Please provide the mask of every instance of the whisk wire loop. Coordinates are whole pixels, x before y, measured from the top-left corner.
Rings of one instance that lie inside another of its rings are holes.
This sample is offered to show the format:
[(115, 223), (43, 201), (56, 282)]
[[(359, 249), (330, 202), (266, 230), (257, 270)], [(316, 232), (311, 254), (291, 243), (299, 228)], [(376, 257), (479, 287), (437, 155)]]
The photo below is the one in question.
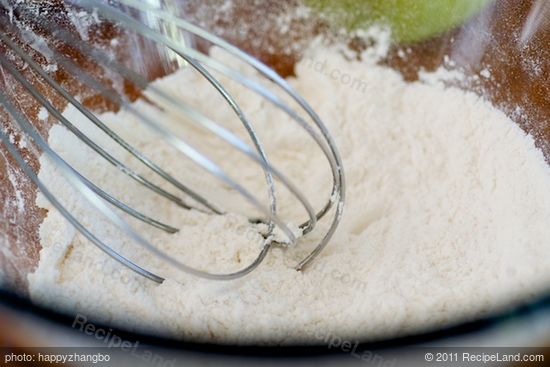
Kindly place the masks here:
[[(47, 59), (52, 58), (72, 74), (77, 75), (80, 83), (98, 92), (108, 100), (126, 110), (186, 157), (237, 192), (266, 218), (258, 221), (268, 225), (260, 251), (252, 262), (239, 270), (231, 273), (212, 273), (189, 266), (154, 246), (108, 206), (108, 203), (137, 219), (169, 233), (176, 233), (178, 229), (140, 212), (111, 195), (85, 177), (53, 150), (27, 119), (10, 101), (8, 96), (0, 91), (0, 104), (11, 116), (23, 133), (30, 138), (60, 170), (73, 187), (113, 224), (135, 242), (162, 260), (187, 273), (208, 279), (229, 280), (241, 277), (255, 270), (265, 258), (270, 248), (281, 241), (275, 237), (275, 228), (279, 228), (290, 243), (314, 230), (318, 222), (332, 210), (334, 215), (324, 235), (313, 251), (295, 267), (301, 271), (325, 248), (341, 220), (345, 195), (345, 183), (342, 162), (335, 144), (328, 130), (314, 111), (300, 95), (295, 92), (285, 80), (264, 64), (223, 40), (194, 25), (159, 8), (133, 0), (120, 0), (119, 3), (157, 17), (160, 21), (169, 22), (175, 27), (220, 47), (250, 66), (294, 101), (312, 122), (307, 121), (281, 98), (259, 82), (201, 52), (167, 36), (161, 32), (149, 27), (113, 6), (88, 0), (67, 1), (80, 8), (95, 12), (125, 29), (166, 48), (178, 55), (218, 92), (241, 122), (252, 143), (251, 147), (232, 132), (194, 108), (153, 85), (142, 75), (119, 63), (98, 47), (81, 44), (76, 37), (47, 19), (42, 19), (35, 25), (43, 28), (56, 41), (70, 46), (100, 65), (154, 95), (187, 118), (181, 121), (193, 123), (218, 137), (260, 166), (264, 173), (269, 201), (268, 208), (242, 185), (232, 178), (213, 160), (159, 122), (136, 109), (124, 95), (107, 86), (53, 46), (42, 44), (48, 49), (40, 50)], [(237, 102), (219, 80), (208, 69), (215, 70), (256, 93), (290, 117), (314, 140), (329, 163), (333, 181), (330, 197), (317, 213), (306, 197), (289, 178), (270, 163), (265, 149), (253, 125)], [(216, 214), (224, 214), (222, 210), (202, 195), (183, 184), (116, 133), (58, 83), (7, 34), (0, 34), (0, 41), (12, 51), (58, 94), (64, 98), (105, 134), (152, 171), (200, 205), (198, 208), (137, 173), (98, 144), (72, 123), (4, 56), (0, 54), (0, 65), (41, 105), (57, 120), (97, 154), (131, 178), (153, 192), (187, 210), (204, 210)], [(133, 262), (108, 245), (83, 225), (62, 204), (30, 168), (4, 133), (0, 131), (0, 138), (21, 168), (68, 221), (100, 249), (128, 268), (153, 281), (162, 282), (164, 278)], [(299, 225), (299, 233), (294, 232), (278, 215), (275, 180), (282, 184), (304, 209), (309, 217)], [(0, 13), (0, 20), (13, 28), (5, 18)]]

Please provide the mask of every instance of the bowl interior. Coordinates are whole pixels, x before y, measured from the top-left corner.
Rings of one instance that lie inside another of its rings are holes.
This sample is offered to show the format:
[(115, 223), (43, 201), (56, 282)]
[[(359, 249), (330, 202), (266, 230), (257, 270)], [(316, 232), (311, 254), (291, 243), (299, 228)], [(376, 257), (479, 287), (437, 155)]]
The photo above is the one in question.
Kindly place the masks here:
[[(476, 15), (461, 26), (424, 42), (393, 46), (383, 63), (399, 71), (409, 81), (417, 80), (422, 70), (434, 70), (442, 66), (461, 69), (467, 77), (450, 83), (484, 96), (533, 136), (548, 160), (550, 156), (550, 28), (545, 22), (537, 23), (526, 41), (522, 37), (526, 31), (526, 24), (533, 24), (533, 12), (540, 11), (537, 1), (500, 0), (492, 2)], [(301, 52), (310, 41), (319, 34), (334, 34), (330, 24), (315, 15), (298, 16), (301, 4), (292, 0), (273, 2), (235, 2), (230, 11), (220, 11), (216, 1), (190, 1), (165, 2), (195, 23), (219, 35), (270, 65), (283, 76), (293, 75), (294, 66), (301, 56)], [(3, 145), (0, 149), (0, 217), (0, 244), (7, 250), (0, 252), (0, 272), (4, 288), (26, 297), (27, 275), (35, 269), (39, 258), (38, 228), (46, 213), (35, 206), (36, 188), (20, 171)], [(115, 36), (124, 41), (113, 47), (115, 51), (130, 58), (138, 54), (140, 59), (135, 61), (151, 80), (171, 72), (175, 68), (157, 48), (145, 42), (136, 42), (114, 26), (104, 25), (96, 27), (92, 26), (88, 29), (91, 42), (106, 45)], [(97, 95), (70, 82), (74, 76), (59, 72), (54, 74), (56, 79), (68, 87), (73, 94), (81, 95), (85, 104), (97, 110), (116, 110), (117, 106), (111, 105)], [(23, 101), (32, 121), (46, 134), (54, 120), (38, 120), (39, 106), (31, 101)], [(38, 168), (39, 150), (19, 145), (20, 151), (36, 172)], [(59, 10), (61, 5), (54, 2), (42, 5), (61, 22), (69, 22)], [(102, 73), (90, 66), (73, 50), (68, 49), (66, 54), (95, 73)], [(139, 87), (124, 85), (124, 92), (133, 99), (140, 98)], [(365, 47), (356, 39), (347, 37), (351, 48)], [(0, 111), (0, 118), (11, 128), (10, 122), (4, 111)], [(281, 17), (288, 18), (288, 27), (280, 28)], [(58, 98), (54, 103), (62, 109), (65, 102)], [(208, 48), (207, 44), (198, 44), (197, 47)], [(11, 93), (22, 92), (16, 88)]]

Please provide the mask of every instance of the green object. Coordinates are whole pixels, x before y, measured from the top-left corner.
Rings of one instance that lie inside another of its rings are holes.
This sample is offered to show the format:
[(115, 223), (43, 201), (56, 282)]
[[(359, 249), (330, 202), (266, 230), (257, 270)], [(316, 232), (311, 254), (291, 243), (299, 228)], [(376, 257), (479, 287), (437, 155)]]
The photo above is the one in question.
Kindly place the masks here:
[(350, 30), (356, 29), (376, 23), (389, 24), (392, 29), (393, 40), (400, 43), (407, 43), (424, 40), (442, 33), (460, 24), (479, 11), (491, 0), (341, 0), (337, 1), (323, 0), (305, 0), (306, 4), (326, 15), (337, 26), (344, 27)]

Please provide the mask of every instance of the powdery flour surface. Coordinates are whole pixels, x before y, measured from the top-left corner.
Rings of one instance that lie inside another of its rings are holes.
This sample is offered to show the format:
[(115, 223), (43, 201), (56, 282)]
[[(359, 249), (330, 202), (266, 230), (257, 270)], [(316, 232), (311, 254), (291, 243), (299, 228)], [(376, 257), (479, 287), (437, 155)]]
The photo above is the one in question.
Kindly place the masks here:
[[(37, 271), (29, 276), (32, 300), (115, 325), (204, 341), (283, 344), (299, 341), (318, 343), (319, 336), (330, 334), (352, 339), (367, 339), (408, 333), (486, 314), (501, 306), (534, 297), (550, 279), (550, 171), (532, 140), (502, 113), (474, 94), (443, 86), (404, 82), (396, 72), (371, 62), (348, 61), (331, 47), (317, 46), (297, 67), (297, 77), (290, 81), (319, 114), (335, 138), (344, 161), (348, 198), (342, 223), (328, 247), (305, 273), (291, 269), (320, 238), (322, 231), (311, 233), (291, 249), (274, 249), (257, 271), (242, 279), (229, 282), (208, 281), (181, 273), (122, 237), (61, 179), (60, 171), (42, 157), (40, 176), (82, 222), (119, 251), (167, 278), (162, 285), (144, 279), (111, 260), (69, 225), (42, 196), (38, 203), (50, 211), (40, 230), (43, 248)], [(262, 241), (257, 228), (239, 214), (218, 216), (183, 210), (136, 185), (84, 146), (65, 129), (56, 125), (50, 132), (49, 143), (86, 176), (122, 200), (181, 229), (173, 236), (129, 220), (160, 248), (191, 265), (216, 272), (239, 269), (254, 258)], [(318, 209), (329, 196), (330, 177), (320, 151), (286, 117), (274, 118), (275, 112), (265, 101), (230, 83), (224, 81), (256, 126), (275, 165), (297, 182)], [(117, 114), (103, 114), (102, 119), (177, 177), (208, 194), (216, 203), (242, 208), (228, 189), (195, 168), (124, 109)], [(133, 107), (156, 118), (193, 141), (260, 197), (267, 192), (261, 170), (201, 129), (182, 126), (168, 106), (164, 113), (140, 100)], [(228, 127), (239, 126), (212, 89), (202, 79), (185, 69), (154, 83), (158, 87), (191, 102)], [(130, 162), (129, 156), (94, 128), (74, 109), (68, 108), (64, 115), (120, 158)], [(304, 212), (283, 194), (279, 202), (283, 216), (298, 223)], [(336, 69), (350, 78), (334, 78)], [(133, 167), (146, 175), (146, 170), (133, 163)]]

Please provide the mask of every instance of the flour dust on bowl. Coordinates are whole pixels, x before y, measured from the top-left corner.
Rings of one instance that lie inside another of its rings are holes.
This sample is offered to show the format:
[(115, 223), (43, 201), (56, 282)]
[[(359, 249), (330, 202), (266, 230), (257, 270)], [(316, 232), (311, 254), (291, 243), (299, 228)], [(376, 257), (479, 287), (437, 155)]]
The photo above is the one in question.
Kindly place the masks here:
[[(462, 26), (406, 44), (384, 20), (362, 23), (344, 31), (316, 5), (294, 2), (247, 5), (227, 1), (222, 9), (207, 2), (166, 2), (161, 8), (126, 0), (113, 5), (84, 1), (3, 5), (0, 17), (5, 32), (0, 35), (3, 90), (0, 95), (2, 105), (3, 219), (2, 285), (37, 305), (70, 315), (84, 315), (95, 322), (132, 331), (200, 343), (283, 346), (326, 344), (326, 336), (369, 342), (411, 336), (501, 314), (542, 298), (550, 282), (550, 169), (545, 158), (550, 104), (539, 95), (544, 92), (544, 75), (550, 75), (544, 31), (533, 25), (532, 6), (485, 2)], [(244, 19), (239, 31), (225, 25), (226, 17)], [(259, 14), (269, 14), (262, 23), (255, 19)]]

